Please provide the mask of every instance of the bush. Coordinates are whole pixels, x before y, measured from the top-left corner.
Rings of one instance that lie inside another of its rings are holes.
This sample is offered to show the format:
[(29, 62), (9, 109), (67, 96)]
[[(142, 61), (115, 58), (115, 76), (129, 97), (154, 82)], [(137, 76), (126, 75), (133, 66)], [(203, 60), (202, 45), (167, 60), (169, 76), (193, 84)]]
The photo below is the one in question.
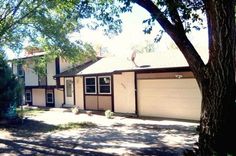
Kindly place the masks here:
[(77, 114), (79, 114), (79, 108), (80, 107), (76, 106), (72, 109), (72, 113)]
[(8, 65), (6, 59), (5, 61), (5, 56), (3, 52), (0, 52), (0, 119), (3, 118), (15, 118), (17, 115), (16, 111), (16, 107), (18, 104), (21, 97), (21, 92), (22, 88), (18, 80), (12, 72), (11, 68)]
[(113, 118), (114, 113), (110, 110), (106, 110), (105, 112), (105, 116), (109, 119)]

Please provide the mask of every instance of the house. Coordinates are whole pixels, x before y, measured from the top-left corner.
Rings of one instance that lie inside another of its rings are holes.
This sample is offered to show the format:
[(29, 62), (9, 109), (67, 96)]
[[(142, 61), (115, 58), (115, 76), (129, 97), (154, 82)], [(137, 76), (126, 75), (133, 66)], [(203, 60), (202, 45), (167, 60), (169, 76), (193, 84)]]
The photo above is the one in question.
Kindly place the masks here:
[[(44, 85), (33, 71), (25, 71), (25, 102), (38, 106), (65, 107), (72, 107), (76, 105), (83, 110), (94, 110), (103, 111), (109, 109), (115, 112), (133, 114), (140, 116), (159, 117), (195, 120), (199, 120), (200, 116), (201, 102), (201, 95), (196, 81), (188, 66), (188, 64), (181, 53), (176, 50), (170, 50), (161, 52), (132, 55), (132, 57), (120, 57), (114, 56), (106, 57), (92, 61), (88, 61), (82, 64), (72, 67), (62, 59), (58, 58), (54, 61), (47, 64), (47, 75)], [(204, 56), (205, 63), (208, 57)], [(30, 58), (23, 58), (29, 61)]]
[[(60, 79), (60, 80), (65, 86), (65, 101), (69, 102), (84, 110), (105, 110), (109, 109), (118, 113), (124, 113), (135, 114), (141, 116), (162, 117), (195, 120), (199, 120), (200, 116), (201, 100), (201, 95), (196, 81), (188, 66), (188, 64), (181, 53), (176, 50), (171, 51), (154, 53), (139, 54), (135, 55), (131, 58), (123, 57), (105, 57), (83, 68), (75, 68), (60, 74), (56, 74), (55, 77)], [(74, 94), (70, 93), (74, 90)]]
[(72, 67), (70, 63), (63, 59), (59, 57), (50, 62), (47, 63), (46, 68), (46, 76), (42, 77), (41, 77), (34, 71), (33, 66), (33, 60), (38, 57), (42, 57), (46, 54), (43, 52), (38, 52), (34, 53), (28, 54), (27, 55), (19, 58), (17, 59), (24, 62), (24, 64), (19, 63), (15, 63), (14, 59), (9, 61), (12, 62), (12, 67), (13, 73), (23, 80), (24, 86), (24, 103), (31, 105), (37, 106), (50, 107), (60, 107), (65, 103), (64, 100), (64, 86), (60, 84), (60, 80), (58, 79), (54, 79), (53, 76), (68, 69)]

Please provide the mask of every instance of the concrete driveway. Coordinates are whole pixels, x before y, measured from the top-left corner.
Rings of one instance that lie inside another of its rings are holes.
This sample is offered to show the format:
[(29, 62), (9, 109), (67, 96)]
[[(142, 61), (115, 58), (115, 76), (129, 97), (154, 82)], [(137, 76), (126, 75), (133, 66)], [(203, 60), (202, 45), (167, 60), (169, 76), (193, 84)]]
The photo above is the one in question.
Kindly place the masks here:
[[(90, 116), (84, 113), (77, 115), (72, 114), (74, 113), (62, 111), (64, 109), (52, 109), (52, 110), (41, 113), (36, 116), (30, 117), (25, 122), (25, 127), (30, 126), (35, 130), (30, 131), (25, 128), (21, 131), (21, 130), (10, 131), (6, 130), (2, 130), (0, 134), (0, 151), (1, 155), (125, 155), (148, 155), (173, 156), (182, 155), (185, 149), (191, 149), (197, 140), (198, 136), (195, 131), (197, 123), (182, 122), (166, 120), (148, 120), (142, 119), (121, 117), (115, 116), (114, 119), (108, 119), (102, 115), (96, 115), (94, 114)], [(43, 127), (49, 128), (59, 124), (64, 124), (70, 122), (90, 122), (96, 125), (92, 127), (50, 132), (40, 130)]]

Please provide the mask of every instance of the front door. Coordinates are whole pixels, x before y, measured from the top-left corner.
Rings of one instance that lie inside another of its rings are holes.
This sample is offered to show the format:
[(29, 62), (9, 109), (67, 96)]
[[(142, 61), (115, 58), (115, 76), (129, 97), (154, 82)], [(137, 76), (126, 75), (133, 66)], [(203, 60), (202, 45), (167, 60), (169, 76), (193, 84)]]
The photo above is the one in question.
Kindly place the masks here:
[(73, 91), (74, 93), (73, 87), (74, 89), (73, 84), (73, 78), (65, 78), (65, 106), (68, 107), (72, 107), (74, 104), (74, 95)]

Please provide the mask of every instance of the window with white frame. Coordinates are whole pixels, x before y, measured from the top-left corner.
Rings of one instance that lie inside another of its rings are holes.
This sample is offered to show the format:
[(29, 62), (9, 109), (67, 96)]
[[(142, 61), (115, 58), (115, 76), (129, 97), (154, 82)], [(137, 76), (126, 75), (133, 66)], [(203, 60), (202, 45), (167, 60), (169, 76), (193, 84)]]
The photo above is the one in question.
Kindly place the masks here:
[(72, 89), (73, 85), (73, 81), (71, 80), (66, 80), (66, 96), (68, 97), (72, 97), (72, 91), (73, 87)]
[(47, 103), (53, 103), (53, 92), (52, 91), (48, 91), (47, 94)]
[(111, 94), (111, 77), (109, 76), (99, 76), (98, 79), (99, 89), (98, 87), (99, 93), (100, 94)]
[(28, 102), (32, 102), (31, 95), (31, 91), (30, 90), (26, 90), (25, 95), (25, 101)]
[(85, 77), (85, 93), (88, 94), (96, 94), (97, 93), (96, 86), (96, 77)]

